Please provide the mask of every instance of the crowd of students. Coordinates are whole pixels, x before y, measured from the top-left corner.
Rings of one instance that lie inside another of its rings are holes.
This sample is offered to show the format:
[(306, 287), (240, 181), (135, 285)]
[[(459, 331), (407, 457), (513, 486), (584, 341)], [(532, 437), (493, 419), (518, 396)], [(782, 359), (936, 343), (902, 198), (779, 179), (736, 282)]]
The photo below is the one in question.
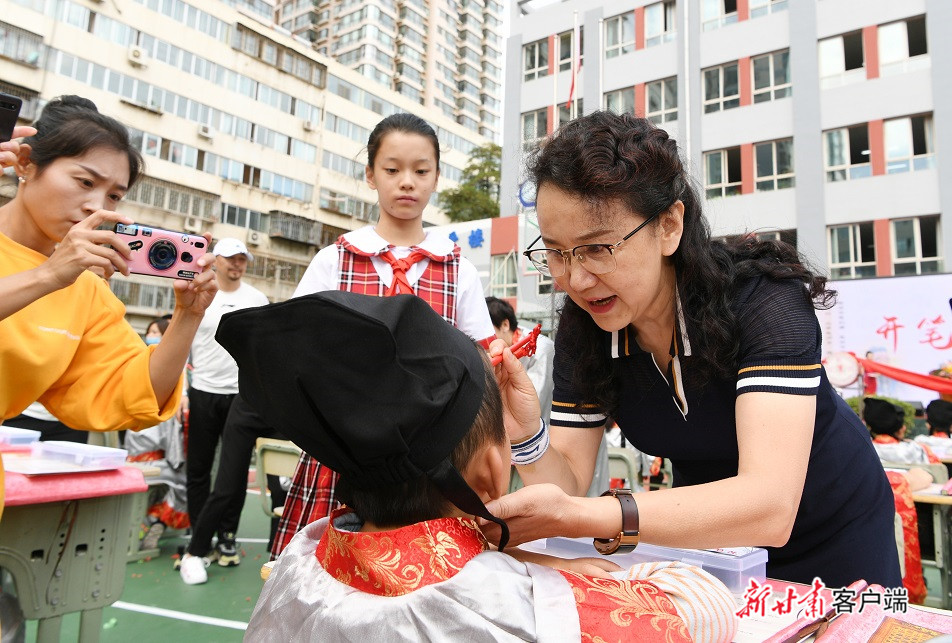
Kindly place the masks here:
[[(699, 569), (678, 564), (641, 565), (623, 571), (608, 558), (569, 561), (527, 554), (517, 544), (554, 536), (589, 537), (604, 555), (634, 550), (639, 541), (693, 549), (755, 545), (769, 549), (768, 576), (789, 581), (844, 587), (858, 579), (892, 588), (902, 584), (893, 533), (894, 496), (865, 426), (830, 385), (822, 366), (816, 308), (832, 305), (833, 294), (790, 246), (777, 242), (714, 240), (675, 141), (644, 118), (598, 112), (573, 120), (548, 139), (530, 162), (541, 235), (524, 254), (566, 294), (554, 346), (543, 339), (537, 363), (520, 362), (509, 347), (519, 329), (511, 309), (484, 298), (477, 272), (450, 239), (426, 232), (422, 215), (439, 181), (440, 145), (433, 128), (416, 116), (398, 113), (382, 120), (369, 135), (366, 179), (380, 201), (377, 224), (347, 233), (315, 256), (291, 300), (274, 305), (260, 300), (218, 311), (232, 266), (219, 260), (250, 254), (246, 249), (208, 253), (195, 280), (175, 282), (176, 309), (141, 341), (123, 319), (124, 308), (105, 283), (114, 271), (128, 274), (129, 247), (102, 225), (132, 222), (115, 208), (143, 170), (125, 128), (79, 96), (51, 100), (34, 126), (17, 130), (23, 141), (0, 146), (0, 163), (15, 168), (20, 190), (0, 215), (0, 378), (19, 383), (0, 390), (0, 418), (11, 418), (37, 399), (70, 426), (82, 430), (150, 429), (132, 440), (137, 452), (163, 451), (170, 471), (178, 471), (182, 375), (188, 355), (202, 368), (193, 340), (203, 334), (237, 365), (237, 381), (226, 390), (188, 389), (194, 423), (199, 397), (222, 418), (241, 414), (248, 436), (277, 432), (304, 448), (273, 543), (277, 566), (255, 609), (249, 631), (290, 638), (374, 636), (383, 616), (397, 639), (474, 632), (496, 638), (544, 639), (568, 628), (582, 636), (642, 637), (662, 631), (667, 640), (730, 640), (736, 629), (732, 597), (722, 583)], [(187, 513), (195, 531), (180, 573), (188, 584), (206, 582), (212, 536), (233, 544), (236, 527), (225, 524), (234, 493), (201, 491), (188, 479), (187, 511), (183, 511), (181, 476), (169, 478), (171, 513), (155, 508), (155, 526)], [(592, 495), (609, 420), (635, 448), (670, 459), (674, 487), (635, 497), (625, 489)], [(876, 448), (905, 446), (892, 409), (889, 426), (876, 435)], [(244, 445), (227, 470), (247, 468)], [(202, 437), (205, 452), (217, 442), (222, 428)], [(194, 435), (184, 462), (196, 470)], [(619, 608), (633, 617), (621, 623), (606, 616)], [(527, 485), (509, 493), (512, 472)], [(882, 406), (870, 399), (868, 425)], [(536, 368), (552, 376), (531, 379)], [(837, 463), (850, 461), (848, 477)]]

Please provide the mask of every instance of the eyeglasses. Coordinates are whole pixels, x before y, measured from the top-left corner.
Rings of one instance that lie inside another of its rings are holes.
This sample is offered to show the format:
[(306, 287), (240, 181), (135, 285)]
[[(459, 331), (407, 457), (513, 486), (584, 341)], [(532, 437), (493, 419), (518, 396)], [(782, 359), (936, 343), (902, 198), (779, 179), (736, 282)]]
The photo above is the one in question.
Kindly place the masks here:
[[(585, 244), (577, 246), (569, 250), (560, 250), (548, 248), (530, 249), (523, 252), (536, 269), (545, 276), (560, 277), (565, 273), (567, 264), (574, 258), (589, 272), (596, 275), (612, 273), (616, 267), (615, 252), (621, 245), (659, 215), (655, 214), (648, 218), (615, 244)], [(540, 235), (530, 244), (530, 248), (541, 239)]]

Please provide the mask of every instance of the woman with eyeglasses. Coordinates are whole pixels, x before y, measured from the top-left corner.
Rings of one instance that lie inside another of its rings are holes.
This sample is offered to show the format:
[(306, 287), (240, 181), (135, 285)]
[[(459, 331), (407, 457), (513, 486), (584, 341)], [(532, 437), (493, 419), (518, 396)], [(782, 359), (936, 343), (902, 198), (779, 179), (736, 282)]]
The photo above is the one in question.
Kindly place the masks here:
[[(507, 521), (515, 543), (558, 535), (596, 538), (595, 547), (604, 553), (631, 550), (639, 539), (661, 545), (689, 548), (757, 546), (769, 548), (768, 576), (808, 584), (817, 576), (829, 587), (844, 587), (859, 579), (889, 587), (901, 587), (891, 490), (862, 423), (831, 387), (820, 361), (821, 331), (813, 308), (832, 305), (834, 293), (826, 289), (826, 279), (806, 268), (791, 245), (747, 237), (733, 244), (712, 240), (698, 197), (679, 157), (676, 142), (645, 119), (599, 112), (569, 122), (544, 144), (529, 168), (537, 188), (537, 210), (541, 236), (525, 254), (543, 274), (550, 274), (566, 295), (556, 338), (555, 387), (550, 428), (540, 423), (538, 404), (531, 389), (519, 385), (518, 362), (498, 343), (490, 351), (505, 357), (497, 372), (503, 392), (514, 461), (527, 486), (486, 506)], [(589, 483), (605, 419), (613, 418), (634, 448), (671, 459), (675, 487), (648, 493), (581, 498)]]

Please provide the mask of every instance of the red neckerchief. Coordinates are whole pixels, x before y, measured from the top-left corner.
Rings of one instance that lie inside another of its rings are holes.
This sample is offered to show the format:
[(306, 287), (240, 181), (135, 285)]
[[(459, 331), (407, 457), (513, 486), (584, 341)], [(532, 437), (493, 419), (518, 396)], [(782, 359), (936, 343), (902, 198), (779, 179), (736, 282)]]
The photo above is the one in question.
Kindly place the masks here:
[(411, 266), (420, 261), (430, 257), (415, 247), (408, 256), (402, 259), (396, 259), (390, 249), (378, 255), (383, 259), (391, 266), (393, 273), (393, 278), (390, 286), (386, 292), (386, 296), (392, 296), (398, 294), (414, 294), (413, 290), (408, 280), (407, 272)]

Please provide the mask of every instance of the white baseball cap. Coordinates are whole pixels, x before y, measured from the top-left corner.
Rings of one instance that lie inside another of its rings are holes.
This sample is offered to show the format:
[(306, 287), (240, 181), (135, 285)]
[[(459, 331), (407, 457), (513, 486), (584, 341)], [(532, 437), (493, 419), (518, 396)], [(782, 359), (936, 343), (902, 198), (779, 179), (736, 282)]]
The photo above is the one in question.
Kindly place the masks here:
[(253, 256), (244, 243), (235, 238), (222, 238), (214, 245), (213, 254), (216, 256), (231, 257), (237, 254), (244, 254), (250, 262), (253, 260)]

